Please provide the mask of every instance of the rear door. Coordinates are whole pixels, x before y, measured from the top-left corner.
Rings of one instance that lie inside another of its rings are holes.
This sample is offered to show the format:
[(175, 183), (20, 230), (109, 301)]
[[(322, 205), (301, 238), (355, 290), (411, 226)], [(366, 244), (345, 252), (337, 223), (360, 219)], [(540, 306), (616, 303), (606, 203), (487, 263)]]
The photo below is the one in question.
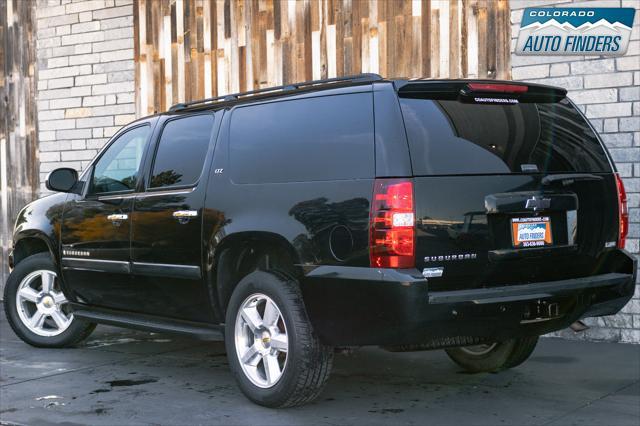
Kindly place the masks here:
[(564, 96), (532, 97), (503, 94), (493, 97), (412, 94), (405, 96), (400, 91), (400, 102), (408, 137), (415, 182), (417, 233), (416, 264), (417, 268), (444, 267), (443, 278), (430, 280), (431, 289), (469, 288), (571, 278), (596, 273), (600, 256), (617, 243), (617, 198), (615, 178), (608, 156), (595, 133), (577, 109)]
[(135, 196), (132, 215), (132, 265), (133, 282), (129, 293), (132, 300), (131, 309), (138, 312), (195, 321), (211, 321), (211, 305), (202, 272), (202, 219), (208, 172), (208, 167), (211, 163), (216, 115), (208, 112), (194, 115), (171, 117), (158, 124), (159, 132), (158, 142), (151, 151), (149, 173), (146, 177), (145, 191)]

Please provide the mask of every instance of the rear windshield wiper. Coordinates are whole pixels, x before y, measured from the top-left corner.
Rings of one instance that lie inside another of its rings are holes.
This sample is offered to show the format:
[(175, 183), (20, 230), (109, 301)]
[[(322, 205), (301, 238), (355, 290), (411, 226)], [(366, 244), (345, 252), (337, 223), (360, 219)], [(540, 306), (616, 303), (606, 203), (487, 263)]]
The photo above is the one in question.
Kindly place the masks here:
[(602, 176), (592, 174), (584, 173), (574, 173), (572, 174), (551, 174), (544, 177), (541, 182), (544, 185), (550, 185), (557, 182), (561, 182), (564, 186), (570, 185), (576, 181), (603, 180)]

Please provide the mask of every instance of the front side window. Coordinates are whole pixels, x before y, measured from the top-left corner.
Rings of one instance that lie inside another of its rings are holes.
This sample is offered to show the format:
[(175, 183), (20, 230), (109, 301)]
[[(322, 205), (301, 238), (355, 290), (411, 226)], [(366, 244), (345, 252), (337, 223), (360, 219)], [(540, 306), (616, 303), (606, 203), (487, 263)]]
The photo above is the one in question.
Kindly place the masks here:
[(129, 130), (122, 135), (113, 143), (112, 143), (95, 165), (94, 171), (91, 183), (91, 193), (105, 193), (134, 190), (138, 179), (138, 174), (144, 150), (150, 131), (150, 126), (146, 125)]
[(165, 126), (160, 139), (153, 167), (152, 175), (149, 187), (154, 188), (178, 186), (187, 186), (195, 184), (201, 175), (211, 136), (214, 119), (213, 115), (208, 114), (186, 117), (169, 121)]

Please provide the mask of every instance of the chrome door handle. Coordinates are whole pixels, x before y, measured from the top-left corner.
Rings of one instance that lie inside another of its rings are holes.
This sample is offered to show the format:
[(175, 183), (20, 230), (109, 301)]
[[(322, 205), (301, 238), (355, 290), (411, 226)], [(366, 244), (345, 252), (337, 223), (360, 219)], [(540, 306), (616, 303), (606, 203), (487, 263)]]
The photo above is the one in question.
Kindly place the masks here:
[(112, 214), (107, 216), (107, 220), (111, 221), (114, 226), (120, 226), (121, 222), (121, 221), (128, 220), (128, 215), (126, 214)]
[(177, 219), (181, 224), (187, 223), (191, 218), (196, 217), (198, 216), (198, 212), (195, 210), (179, 210), (181, 211), (177, 211), (173, 212), (173, 217)]

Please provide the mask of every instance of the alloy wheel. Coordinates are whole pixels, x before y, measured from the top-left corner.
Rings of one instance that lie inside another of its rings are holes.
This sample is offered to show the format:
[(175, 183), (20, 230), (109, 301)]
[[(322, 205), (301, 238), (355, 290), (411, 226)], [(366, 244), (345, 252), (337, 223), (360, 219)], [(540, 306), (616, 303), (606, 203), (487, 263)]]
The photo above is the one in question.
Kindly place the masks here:
[(474, 345), (462, 347), (460, 349), (470, 355), (474, 355), (478, 356), (485, 355), (492, 351), (498, 344), (494, 342), (495, 343), (490, 343)]
[(269, 297), (259, 292), (246, 298), (241, 305), (236, 316), (235, 331), (235, 342), (236, 354), (245, 376), (255, 385), (261, 388), (269, 388), (274, 386), (281, 378), (286, 367), (289, 343), (285, 322), (280, 310), (276, 303)]
[(27, 275), (19, 284), (16, 294), (16, 306), (18, 315), (22, 323), (26, 326), (28, 330), (40, 336), (49, 337), (56, 336), (62, 333), (72, 324), (73, 318), (68, 301), (62, 292), (55, 272), (48, 270), (37, 270)]

